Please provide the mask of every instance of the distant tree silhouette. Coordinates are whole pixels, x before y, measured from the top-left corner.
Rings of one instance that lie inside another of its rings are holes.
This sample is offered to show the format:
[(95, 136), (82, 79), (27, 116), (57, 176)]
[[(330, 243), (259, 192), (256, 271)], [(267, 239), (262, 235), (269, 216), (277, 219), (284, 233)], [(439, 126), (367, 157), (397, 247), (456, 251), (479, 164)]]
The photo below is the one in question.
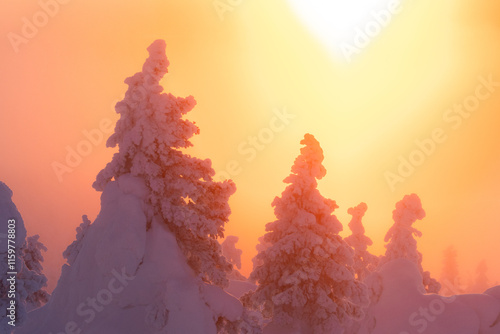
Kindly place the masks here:
[(441, 294), (446, 295), (455, 295), (464, 292), (461, 286), (459, 271), (457, 260), (457, 252), (454, 246), (450, 246), (444, 250), (443, 255), (443, 268), (441, 278), (441, 283), (443, 287)]
[(473, 292), (478, 293), (482, 293), (487, 290), (490, 286), (490, 282), (488, 277), (487, 275), (488, 271), (488, 267), (486, 261), (482, 260), (478, 265), (476, 269), (476, 277), (475, 282), (473, 288)]

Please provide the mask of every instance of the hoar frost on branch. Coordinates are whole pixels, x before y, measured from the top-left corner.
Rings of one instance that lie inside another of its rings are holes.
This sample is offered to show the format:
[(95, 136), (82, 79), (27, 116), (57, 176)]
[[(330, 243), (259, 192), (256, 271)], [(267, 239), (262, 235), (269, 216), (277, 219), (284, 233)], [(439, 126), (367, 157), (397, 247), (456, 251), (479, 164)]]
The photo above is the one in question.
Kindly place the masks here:
[(215, 174), (209, 159), (203, 160), (185, 154), (182, 150), (191, 146), (190, 138), (199, 132), (198, 126), (182, 117), (197, 104), (192, 96), (184, 98), (164, 93), (160, 81), (167, 72), (169, 62), (165, 54), (166, 43), (158, 39), (148, 48), (149, 56), (144, 65), (142, 71), (124, 80), (129, 87), (123, 100), (117, 103), (116, 110), (121, 116), (116, 125), (115, 132), (107, 141), (107, 147), (120, 147), (111, 162), (99, 173), (93, 187), (101, 192), (108, 182), (124, 174), (130, 174), (143, 178), (150, 191), (147, 199), (149, 220), (157, 214), (175, 235), (181, 248), (193, 270), (204, 280), (225, 287), (228, 282), (226, 275), (231, 271), (231, 266), (221, 254), (219, 244), (216, 239), (224, 236), (224, 226), (230, 214), (228, 199), (236, 191), (233, 181), (215, 182), (212, 178)]
[(366, 287), (355, 279), (353, 264), (354, 251), (338, 234), (342, 229), (342, 225), (333, 213), (337, 206), (334, 200), (323, 198), (317, 188), (317, 181), (325, 176), (326, 171), (322, 164), (323, 152), (317, 140), (307, 133), (302, 141), (301, 153), (296, 159), (290, 174), (284, 181), (288, 185), (280, 197), (276, 197), (272, 203), (277, 220), (266, 225), (266, 232), (261, 243), (267, 245), (257, 256), (256, 267), (249, 278), (259, 283), (257, 290), (248, 294), (243, 297), (244, 303), (262, 309), (265, 317), (272, 318), (275, 323), (291, 326), (300, 326), (304, 332), (323, 333), (341, 332), (354, 319), (360, 319), (363, 314), (362, 309), (368, 302)]

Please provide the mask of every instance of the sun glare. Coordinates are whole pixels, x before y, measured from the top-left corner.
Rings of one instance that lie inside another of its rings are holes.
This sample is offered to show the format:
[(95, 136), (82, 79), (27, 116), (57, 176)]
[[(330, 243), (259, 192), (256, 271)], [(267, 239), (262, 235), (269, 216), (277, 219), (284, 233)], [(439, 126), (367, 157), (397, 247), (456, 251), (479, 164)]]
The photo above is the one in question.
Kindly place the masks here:
[[(361, 0), (357, 1), (343, 0), (289, 0), (289, 3), (295, 13), (308, 28), (331, 52), (338, 53), (342, 43), (351, 43), (355, 36), (358, 29), (365, 30), (365, 25), (374, 20), (374, 31), (382, 29), (386, 21), (390, 21), (392, 14), (390, 9), (398, 6), (401, 1), (389, 0)], [(380, 14), (382, 11), (388, 13), (388, 15)], [(375, 27), (377, 22), (380, 27)]]

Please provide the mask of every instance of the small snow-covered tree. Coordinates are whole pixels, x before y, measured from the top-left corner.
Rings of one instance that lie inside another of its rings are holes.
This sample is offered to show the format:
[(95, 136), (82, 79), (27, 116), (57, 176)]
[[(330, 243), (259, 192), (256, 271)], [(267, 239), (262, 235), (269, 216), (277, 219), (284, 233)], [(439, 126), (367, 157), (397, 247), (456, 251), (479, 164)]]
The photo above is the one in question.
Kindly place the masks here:
[(148, 48), (149, 56), (144, 65), (142, 71), (124, 80), (129, 87), (123, 100), (117, 103), (116, 110), (120, 115), (114, 134), (107, 140), (107, 147), (119, 147), (112, 160), (98, 175), (93, 187), (101, 192), (108, 182), (125, 174), (130, 174), (144, 179), (149, 190), (146, 201), (148, 205), (147, 214), (150, 222), (155, 216), (160, 218), (174, 234), (191, 268), (205, 281), (221, 286), (227, 286), (227, 273), (231, 271), (231, 266), (221, 254), (220, 245), (216, 239), (224, 236), (224, 226), (230, 214), (228, 199), (236, 191), (233, 181), (215, 182), (212, 178), (215, 174), (209, 159), (203, 160), (187, 155), (184, 150), (192, 145), (189, 139), (199, 132), (198, 126), (182, 117), (197, 104), (192, 96), (183, 98), (164, 93), (160, 81), (167, 72), (169, 62), (165, 54), (166, 43), (158, 39)]
[(45, 261), (41, 251), (47, 251), (47, 248), (39, 240), (39, 235), (35, 235), (27, 238), (26, 246), (22, 249), (23, 253), (23, 260), (27, 270), (22, 270), (20, 277), (23, 282), (22, 287), (25, 289), (27, 309), (29, 311), (39, 307), (48, 302), (50, 296), (44, 288), (47, 286), (47, 279), (43, 272), (42, 262)]
[(68, 260), (67, 261), (69, 265), (72, 265), (76, 259), (81, 249), (83, 243), (83, 239), (88, 230), (91, 224), (90, 220), (88, 218), (86, 214), (82, 216), (83, 221), (76, 230), (77, 234), (76, 235), (76, 240), (71, 243), (66, 249), (63, 253), (63, 257)]
[(324, 333), (342, 333), (344, 326), (348, 326), (353, 319), (360, 319), (363, 313), (361, 308), (368, 303), (366, 287), (355, 279), (353, 264), (354, 251), (338, 234), (343, 228), (333, 212), (337, 206), (334, 200), (323, 198), (317, 188), (317, 181), (325, 176), (326, 171), (322, 164), (323, 152), (317, 140), (308, 133), (301, 142), (304, 146), (291, 169), (292, 173), (283, 181), (288, 184), (280, 197), (276, 197), (272, 203), (277, 220), (266, 225), (266, 233), (263, 238), (263, 244), (270, 244), (256, 256), (260, 264), (252, 272), (251, 279), (258, 282), (258, 289), (243, 296), (244, 303), (256, 307), (261, 307), (265, 317), (273, 318), (274, 323), (286, 326), (301, 327), (303, 332)]
[(367, 248), (373, 244), (372, 240), (365, 235), (365, 230), (362, 223), (362, 219), (367, 209), (366, 203), (360, 203), (359, 205), (348, 209), (348, 213), (353, 217), (348, 225), (352, 233), (351, 235), (345, 238), (345, 240), (355, 251), (353, 268), (354, 268), (356, 274), (356, 278), (363, 281), (367, 275), (375, 269), (378, 263), (378, 257), (370, 253)]
[[(18, 327), (23, 324), (27, 317), (27, 312), (39, 307), (46, 303), (50, 296), (44, 288), (47, 286), (47, 278), (43, 273), (43, 269), (42, 265), (43, 259), (42, 251), (47, 251), (46, 247), (39, 241), (39, 235), (27, 237), (25, 242), (19, 249), (19, 257), (16, 261), (16, 268), (17, 274), (15, 280), (15, 287), (16, 291), (15, 296), (16, 308), (15, 323)], [(3, 260), (0, 264), (0, 305), (4, 313), (0, 315), (0, 332), (5, 333), (10, 333), (15, 328), (7, 323), (13, 319), (6, 318), (6, 309), (9, 305), (11, 298), (8, 298), (8, 292), (10, 288), (10, 281), (11, 275), (7, 274), (11, 269), (8, 268), (7, 255), (0, 252), (0, 259)]]
[(396, 204), (396, 208), (393, 212), (394, 225), (389, 230), (385, 237), (386, 246), (386, 253), (381, 259), (380, 266), (392, 260), (402, 258), (410, 260), (418, 266), (423, 278), (423, 283), (428, 293), (439, 293), (441, 286), (435, 279), (431, 278), (430, 273), (422, 269), (422, 255), (417, 249), (417, 242), (414, 236), (421, 237), (423, 234), (412, 226), (416, 221), (425, 218), (425, 212), (422, 206), (420, 198), (416, 194), (406, 195), (405, 197)]
[(238, 269), (241, 269), (241, 260), (242, 250), (237, 248), (236, 249), (236, 244), (239, 240), (239, 238), (235, 236), (227, 236), (221, 245), (222, 254), (233, 266), (232, 270), (228, 277), (233, 280), (247, 281), (247, 279), (240, 273)]

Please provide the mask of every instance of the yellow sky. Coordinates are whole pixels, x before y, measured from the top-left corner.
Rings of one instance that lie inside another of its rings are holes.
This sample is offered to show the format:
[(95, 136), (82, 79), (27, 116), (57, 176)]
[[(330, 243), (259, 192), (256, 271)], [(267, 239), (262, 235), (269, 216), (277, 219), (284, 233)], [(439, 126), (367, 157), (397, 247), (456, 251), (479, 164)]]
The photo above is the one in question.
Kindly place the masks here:
[[(0, 42), (0, 158), (0, 178), (11, 187), (30, 234), (39, 234), (49, 249), (45, 261), (52, 288), (56, 282), (62, 262), (62, 251), (72, 242), (83, 213), (94, 219), (99, 211), (99, 194), (90, 187), (96, 174), (109, 161), (113, 151), (105, 148), (103, 140), (91, 147), (91, 152), (59, 181), (53, 169), (53, 161), (64, 163), (68, 147), (75, 150), (86, 139), (82, 131), (98, 130), (103, 120), (117, 121), (113, 106), (126, 90), (122, 80), (140, 70), (147, 55), (146, 48), (156, 38), (166, 39), (170, 69), (163, 82), (167, 92), (182, 96), (193, 95), (199, 104), (187, 116), (202, 129), (189, 152), (202, 158), (211, 158), (216, 171), (231, 173), (238, 189), (230, 202), (233, 212), (226, 232), (240, 237), (239, 246), (243, 249), (244, 273), (248, 274), (258, 237), (263, 234), (265, 224), (274, 219), (270, 203), (286, 186), (282, 183), (300, 149), (299, 141), (306, 132), (314, 134), (324, 148), (327, 175), (319, 184), (323, 195), (338, 201), (338, 216), (347, 229), (347, 209), (363, 201), (369, 205), (364, 223), (376, 254), (383, 252), (383, 237), (392, 223), (392, 209), (405, 193), (418, 193), (428, 216), (415, 226), (424, 233), (418, 244), (424, 255), (424, 267), (439, 277), (443, 250), (452, 243), (457, 248), (462, 275), (472, 274), (482, 258), (489, 263), (492, 280), (500, 281), (500, 268), (495, 268), (498, 253), (500, 185), (499, 124), (500, 87), (495, 87), (471, 114), (458, 120), (448, 109), (473, 97), (482, 77), (500, 80), (499, 55), (500, 24), (496, 23), (500, 10), (488, 0), (434, 1), (402, 1), (402, 11), (350, 62), (329, 48), (290, 8), (286, 1), (245, 0), (229, 2), (236, 4), (220, 18), (211, 0), (156, 1), (66, 0), (22, 43), (12, 47), (12, 32), (23, 37), (23, 18), (42, 20), (38, 1), (4, 0), (0, 6), (1, 35), (6, 36)], [(406, 178), (391, 188), (386, 179), (387, 172), (397, 173), (400, 158), (420, 157), (415, 141), (426, 142), (434, 135), (441, 141)], [(253, 155), (251, 137), (264, 138)], [(294, 116), (279, 123), (275, 116), (285, 112)]]

